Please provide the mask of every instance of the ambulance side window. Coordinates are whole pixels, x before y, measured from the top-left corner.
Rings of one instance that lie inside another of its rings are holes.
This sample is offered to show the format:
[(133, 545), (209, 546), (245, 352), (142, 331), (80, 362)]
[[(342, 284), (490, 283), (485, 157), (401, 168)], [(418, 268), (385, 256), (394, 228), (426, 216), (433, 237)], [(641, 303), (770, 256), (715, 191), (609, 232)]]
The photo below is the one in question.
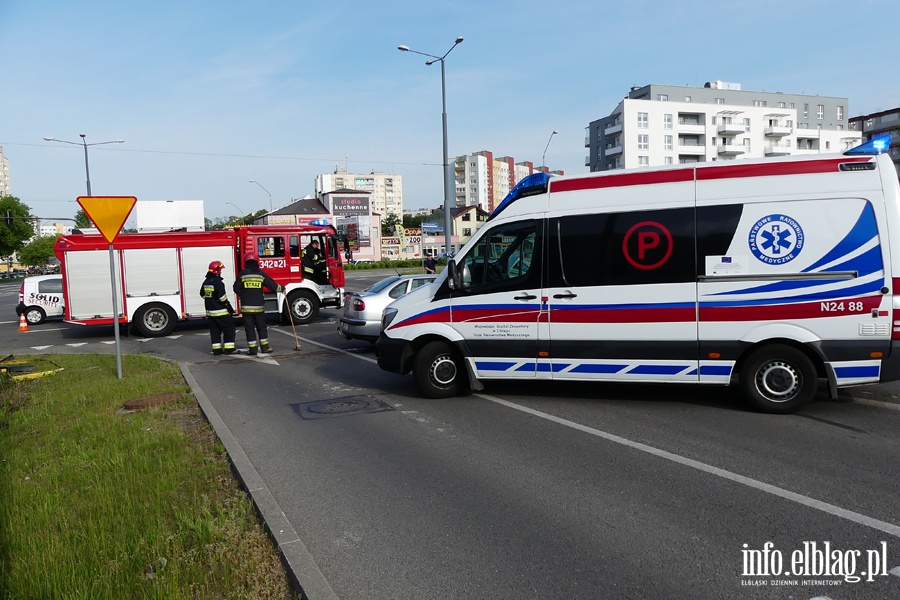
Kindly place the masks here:
[(549, 286), (556, 287), (626, 285), (687, 282), (696, 280), (695, 241), (695, 217), (693, 208), (672, 209), (615, 213), (575, 215), (551, 219), (548, 244), (549, 252)]
[(538, 264), (539, 252), (539, 229), (536, 220), (506, 224), (496, 227), (482, 236), (477, 245), (472, 248), (462, 260), (461, 265), (463, 276), (464, 289), (476, 293), (483, 293), (536, 287), (540, 287), (540, 268)]

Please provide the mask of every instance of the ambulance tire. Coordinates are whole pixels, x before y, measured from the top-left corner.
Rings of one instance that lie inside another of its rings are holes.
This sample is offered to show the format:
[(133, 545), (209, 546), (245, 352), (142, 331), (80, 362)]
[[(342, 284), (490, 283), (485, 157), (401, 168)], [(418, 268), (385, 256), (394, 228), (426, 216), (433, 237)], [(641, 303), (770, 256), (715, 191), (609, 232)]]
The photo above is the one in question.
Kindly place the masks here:
[(29, 325), (38, 325), (44, 322), (46, 317), (46, 313), (40, 307), (34, 306), (26, 308), (24, 312), (25, 319)]
[(455, 351), (445, 342), (436, 341), (428, 343), (418, 351), (415, 357), (413, 370), (416, 383), (425, 396), (436, 399), (447, 398), (459, 395), (463, 389), (465, 373), (462, 364)]
[(168, 335), (173, 331), (177, 317), (172, 308), (166, 305), (157, 303), (152, 303), (141, 306), (134, 315), (132, 325), (139, 333), (145, 337), (163, 337)]
[(816, 369), (811, 359), (799, 349), (787, 345), (773, 344), (756, 349), (744, 362), (740, 372), (740, 383), (744, 397), (753, 407), (762, 412), (777, 414), (793, 413), (816, 396), (818, 383)]
[[(282, 319), (286, 322), (290, 322), (291, 316), (295, 325), (307, 324), (316, 319), (319, 311), (319, 304), (318, 300), (311, 292), (303, 290), (295, 290), (288, 295), (285, 311)], [(287, 311), (291, 311), (291, 315), (288, 315)]]

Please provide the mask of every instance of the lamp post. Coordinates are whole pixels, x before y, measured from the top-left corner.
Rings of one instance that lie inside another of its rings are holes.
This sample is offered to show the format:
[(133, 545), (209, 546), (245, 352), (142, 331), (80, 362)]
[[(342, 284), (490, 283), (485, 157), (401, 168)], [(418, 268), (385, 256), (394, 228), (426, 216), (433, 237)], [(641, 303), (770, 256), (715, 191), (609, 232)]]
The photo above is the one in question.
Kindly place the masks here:
[(115, 143), (124, 143), (124, 140), (115, 140), (96, 143), (86, 143), (86, 134), (81, 133), (80, 136), (82, 141), (80, 143), (57, 139), (53, 137), (42, 137), (46, 141), (50, 141), (75, 145), (83, 145), (84, 150), (87, 196), (92, 196), (89, 172), (88, 151), (88, 147), (91, 146)]
[[(236, 208), (239, 212), (239, 214), (243, 214), (243, 213), (242, 209), (235, 204), (231, 202), (226, 202), (226, 204), (228, 204)], [(245, 221), (246, 220), (244, 216), (242, 216), (241, 219), (241, 224), (244, 225), (246, 224)]]
[[(398, 50), (422, 55), (433, 59), (424, 62), (428, 66), (440, 61), (441, 67), (442, 109), (443, 154), (444, 188), (444, 217), (445, 251), (447, 256), (451, 256), (452, 244), (451, 239), (452, 235), (451, 202), (451, 195), (456, 195), (453, 191), (448, 156), (448, 146), (446, 100), (445, 69), (445, 59), (454, 48), (464, 40), (462, 36), (456, 38), (455, 42), (445, 54), (440, 57), (412, 50), (406, 45), (398, 45)], [(452, 203), (455, 205), (455, 198)]]
[(270, 202), (270, 213), (273, 212), (273, 208), (272, 199), (271, 193), (263, 186), (258, 181), (254, 180), (249, 180), (249, 183), (254, 183), (256, 184), (264, 190), (268, 194)]
[(547, 150), (554, 135), (558, 134), (558, 131), (554, 130), (551, 134), (545, 147), (544, 154), (543, 152), (542, 159), (542, 163), (541, 165), (542, 169), (546, 169), (546, 165), (545, 158)]

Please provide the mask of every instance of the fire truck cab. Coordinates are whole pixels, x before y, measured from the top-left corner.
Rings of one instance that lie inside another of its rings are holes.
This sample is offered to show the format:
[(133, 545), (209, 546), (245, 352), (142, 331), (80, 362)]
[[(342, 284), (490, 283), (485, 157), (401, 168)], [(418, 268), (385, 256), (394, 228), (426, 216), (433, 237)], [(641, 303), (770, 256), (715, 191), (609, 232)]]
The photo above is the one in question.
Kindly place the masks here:
[[(267, 293), (267, 312), (280, 314), (285, 321), (291, 316), (295, 324), (305, 324), (315, 319), (321, 307), (342, 307), (344, 294), (344, 274), (341, 262), (342, 247), (333, 227), (329, 225), (303, 226), (251, 226), (216, 231), (145, 233), (127, 233), (118, 235), (112, 246), (99, 234), (72, 234), (60, 237), (54, 250), (61, 263), (66, 321), (88, 325), (114, 323), (110, 270), (114, 267), (119, 323), (132, 323), (138, 333), (147, 337), (168, 336), (178, 320), (205, 318), (204, 302), (198, 293), (210, 262), (218, 260), (225, 264), (222, 274), (229, 296), (237, 273), (243, 268), (241, 257), (248, 252), (257, 254), (262, 269), (284, 288), (284, 294)], [(318, 282), (303, 277), (302, 249), (314, 239), (318, 240), (325, 258), (325, 276)]]

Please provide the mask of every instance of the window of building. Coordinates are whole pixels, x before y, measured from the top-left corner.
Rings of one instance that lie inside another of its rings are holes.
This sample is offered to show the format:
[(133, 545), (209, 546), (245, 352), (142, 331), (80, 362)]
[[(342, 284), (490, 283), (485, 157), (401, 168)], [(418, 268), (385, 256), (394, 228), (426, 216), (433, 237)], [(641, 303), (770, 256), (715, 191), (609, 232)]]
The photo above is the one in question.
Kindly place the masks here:
[(638, 134), (638, 150), (649, 150), (649, 134)]
[(638, 112), (637, 115), (637, 126), (640, 128), (648, 128), (648, 113), (644, 112)]
[(837, 120), (843, 120), (844, 116), (844, 107), (840, 105), (836, 107), (836, 116)]
[(666, 135), (664, 136), (665, 146), (665, 150), (673, 150), (673, 136), (671, 135)]
[(844, 128), (844, 126), (842, 125), (837, 125), (837, 130), (843, 130)]
[(463, 228), (463, 236), (471, 236), (471, 228)]
[(796, 108), (795, 107), (795, 103), (791, 102), (788, 107), (792, 109)]
[(462, 215), (461, 220), (464, 221), (470, 221), (471, 219), (471, 213), (467, 212), (466, 213)]
[(750, 132), (751, 126), (751, 119), (749, 118), (744, 118), (743, 120), (744, 128), (745, 132)]
[(649, 157), (647, 156), (639, 156), (638, 158), (638, 162), (640, 167), (649, 167)]
[(803, 118), (808, 118), (809, 110), (809, 105), (808, 103), (804, 103), (803, 114)]
[(778, 103), (779, 108), (784, 108), (786, 107), (786, 103), (782, 101)]
[(666, 94), (658, 94), (658, 101), (668, 101), (668, 95)]
[(668, 165), (672, 165), (673, 163), (673, 157), (669, 156), (665, 157), (665, 164)]
[(720, 105), (724, 105), (725, 103), (725, 99), (723, 98), (715, 98), (714, 101), (715, 104)]
[(688, 103), (692, 102), (691, 101), (691, 96), (686, 96), (684, 101)]
[(763, 100), (754, 100), (753, 102), (753, 106), (758, 107), (766, 107), (767, 105), (767, 101)]
[(664, 128), (667, 129), (673, 129), (673, 115), (671, 114), (665, 114), (664, 117)]
[(824, 105), (818, 103), (817, 108), (817, 119), (822, 120), (820, 119), (824, 119)]

